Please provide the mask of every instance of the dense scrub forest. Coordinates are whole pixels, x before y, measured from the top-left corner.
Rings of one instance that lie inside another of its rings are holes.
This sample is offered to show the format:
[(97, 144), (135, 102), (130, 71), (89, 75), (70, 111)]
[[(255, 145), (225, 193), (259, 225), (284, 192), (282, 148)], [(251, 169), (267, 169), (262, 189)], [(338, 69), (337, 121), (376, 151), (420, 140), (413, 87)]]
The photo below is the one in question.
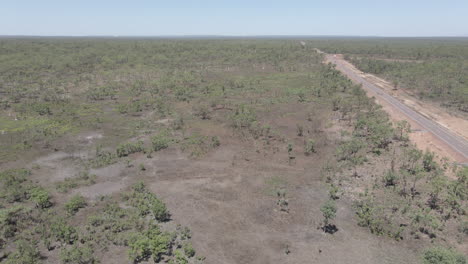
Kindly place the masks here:
[(420, 98), (436, 102), (445, 107), (459, 111), (466, 116), (468, 109), (468, 38), (426, 38), (416, 39), (401, 38), (385, 39), (373, 38), (373, 39), (317, 41), (317, 45), (322, 47), (325, 52), (345, 54), (346, 58), (362, 71), (378, 75), (392, 82), (398, 88), (404, 88)]
[[(297, 40), (244, 40), (41, 38), (2, 38), (0, 45), (0, 263), (270, 263), (302, 263), (312, 260), (323, 263), (466, 263), (468, 227), (467, 211), (468, 169), (437, 160), (434, 154), (416, 149), (408, 139), (409, 126), (406, 122), (392, 123), (385, 112), (357, 86), (330, 65), (324, 65), (315, 48), (348, 54), (362, 68), (377, 57), (421, 60), (425, 62), (382, 62), (392, 66), (375, 73), (391, 76), (408, 70), (419, 73), (414, 89), (419, 90), (431, 64), (434, 71), (443, 65), (450, 88), (424, 90), (427, 96), (439, 90), (443, 102), (464, 111), (466, 86), (464, 71), (452, 65), (465, 63), (466, 46), (460, 41), (427, 44), (424, 40), (391, 44), (344, 40), (310, 40), (305, 45)], [(402, 85), (411, 85), (409, 75), (398, 75)]]

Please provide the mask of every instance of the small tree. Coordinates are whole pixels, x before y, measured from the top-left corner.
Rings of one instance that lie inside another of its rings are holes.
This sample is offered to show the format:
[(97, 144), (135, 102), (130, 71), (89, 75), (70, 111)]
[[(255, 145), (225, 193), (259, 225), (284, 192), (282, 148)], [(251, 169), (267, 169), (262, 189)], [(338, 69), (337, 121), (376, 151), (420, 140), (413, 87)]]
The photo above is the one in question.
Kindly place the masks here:
[(334, 200), (330, 199), (325, 202), (320, 209), (324, 217), (322, 229), (326, 232), (329, 233), (333, 233), (337, 231), (337, 230), (336, 226), (331, 224), (330, 222), (334, 220), (336, 216), (337, 208), (335, 203)]
[(364, 155), (361, 150), (363, 150), (366, 146), (364, 142), (358, 139), (353, 139), (343, 143), (338, 149), (338, 155), (341, 161), (342, 160), (346, 160), (350, 162), (354, 170), (353, 176), (354, 174), (355, 178), (358, 174), (357, 173), (357, 166), (363, 163), (366, 159)]
[(436, 162), (434, 160), (434, 153), (429, 151), (427, 149), (423, 156), (423, 161), (422, 159), (424, 170), (428, 172), (435, 170), (438, 167)]
[(408, 141), (408, 139), (407, 132), (408, 134), (411, 130), (411, 127), (409, 123), (405, 120), (401, 120), (396, 123), (396, 130), (398, 134), (396, 136), (398, 140), (403, 141)]

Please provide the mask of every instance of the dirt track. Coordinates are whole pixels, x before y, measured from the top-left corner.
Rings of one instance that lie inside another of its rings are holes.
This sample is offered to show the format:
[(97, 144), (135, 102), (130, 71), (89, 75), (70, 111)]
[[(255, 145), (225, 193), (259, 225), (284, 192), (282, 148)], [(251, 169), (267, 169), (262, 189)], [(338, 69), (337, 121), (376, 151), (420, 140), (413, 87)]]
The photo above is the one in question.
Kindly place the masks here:
[(335, 64), (337, 69), (354, 81), (363, 85), (363, 88), (367, 91), (368, 95), (376, 98), (378, 103), (382, 105), (394, 120), (400, 120), (404, 119), (410, 122), (413, 129), (418, 133), (412, 133), (411, 138), (421, 149), (429, 149), (437, 153), (442, 156), (446, 156), (457, 162), (464, 163), (468, 163), (468, 142), (462, 133), (468, 131), (468, 127), (465, 120), (459, 119), (459, 131), (448, 129), (448, 126), (434, 120), (427, 115), (423, 115), (420, 111), (417, 111), (408, 105), (402, 102), (392, 95), (382, 87), (382, 82), (377, 82), (378, 78), (369, 74), (365, 74), (348, 62), (344, 60), (341, 55), (332, 55), (326, 54), (326, 62), (330, 62)]

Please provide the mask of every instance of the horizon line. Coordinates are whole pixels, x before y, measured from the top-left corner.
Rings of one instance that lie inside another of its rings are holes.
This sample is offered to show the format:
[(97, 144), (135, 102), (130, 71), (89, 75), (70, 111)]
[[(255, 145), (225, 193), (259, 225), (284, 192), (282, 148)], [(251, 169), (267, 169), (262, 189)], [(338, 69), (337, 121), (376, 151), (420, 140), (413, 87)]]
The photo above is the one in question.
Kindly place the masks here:
[(87, 38), (94, 38), (92, 37), (101, 38), (198, 38), (196, 37), (205, 38), (256, 38), (254, 37), (266, 38), (270, 37), (275, 38), (286, 38), (307, 37), (311, 38), (324, 37), (330, 37), (334, 38), (338, 37), (357, 38), (468, 38), (468, 34), (466, 35), (437, 35), (405, 36), (393, 35), (389, 36), (371, 35), (318, 35), (296, 34), (288, 35), (290, 34), (269, 34), (247, 35), (235, 35), (213, 34), (181, 34), (159, 35), (89, 35), (45, 35), (23, 34), (13, 35), (15, 34), (8, 34), (4, 35), (0, 34), (0, 38), (9, 37), (38, 38), (42, 37), (47, 38), (61, 37), (70, 38), (78, 38), (82, 37)]

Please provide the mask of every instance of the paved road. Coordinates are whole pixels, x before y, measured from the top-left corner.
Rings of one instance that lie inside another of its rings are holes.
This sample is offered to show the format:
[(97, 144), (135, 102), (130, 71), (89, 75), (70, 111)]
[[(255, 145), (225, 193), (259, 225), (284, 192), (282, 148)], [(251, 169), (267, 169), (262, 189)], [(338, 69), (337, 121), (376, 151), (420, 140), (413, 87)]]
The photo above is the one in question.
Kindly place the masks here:
[(336, 64), (336, 68), (352, 79), (362, 84), (364, 88), (372, 91), (377, 94), (379, 98), (384, 100), (418, 124), (424, 129), (428, 131), (445, 143), (456, 152), (468, 160), (468, 141), (432, 120), (427, 118), (403, 103), (380, 88), (360, 76), (350, 69), (349, 66), (344, 63), (342, 59), (331, 55), (326, 55), (328, 60)]

